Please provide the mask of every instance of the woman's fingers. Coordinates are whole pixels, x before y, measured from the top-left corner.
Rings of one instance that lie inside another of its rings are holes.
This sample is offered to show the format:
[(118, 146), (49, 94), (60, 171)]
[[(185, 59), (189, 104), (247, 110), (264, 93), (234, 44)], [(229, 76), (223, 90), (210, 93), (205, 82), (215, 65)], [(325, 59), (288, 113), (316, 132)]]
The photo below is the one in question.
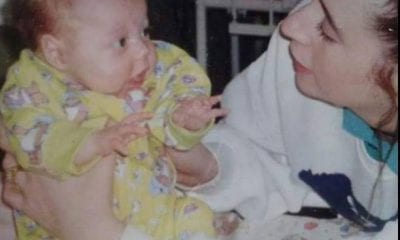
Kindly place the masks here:
[[(84, 175), (77, 177), (71, 177), (64, 181), (57, 180), (48, 176), (44, 176), (29, 172), (19, 171), (14, 182), (5, 182), (3, 192), (5, 202), (14, 208), (20, 210), (33, 219), (50, 232), (65, 239), (80, 239), (79, 234), (96, 221), (101, 220), (110, 220), (114, 223), (111, 206), (112, 200), (112, 176), (115, 163), (113, 155), (101, 161)], [(4, 167), (10, 167), (15, 162), (12, 157), (5, 160)]]
[(8, 153), (4, 156), (3, 162), (3, 166), (5, 177), (4, 185), (5, 184), (10, 183), (11, 185), (20, 184), (24, 185), (26, 181), (26, 175), (22, 174), (21, 173), (22, 169), (21, 168), (18, 164), (14, 156)]
[(24, 204), (24, 197), (21, 191), (18, 186), (14, 183), (9, 182), (5, 182), (4, 181), (3, 186), (2, 198), (4, 202), (5, 203), (12, 208), (16, 209), (23, 210)]
[(12, 155), (8, 154), (6, 154), (5, 158), (3, 160), (3, 168), (4, 170), (12, 168), (18, 166), (18, 165), (15, 159)]
[[(18, 165), (14, 157), (10, 154), (6, 154), (5, 158), (3, 160), (3, 167), (5, 176), (3, 179), (3, 194), (2, 194), (4, 202), (13, 208), (23, 210), (24, 205), (24, 196), (19, 186), (22, 185), (23, 187), (26, 179), (25, 175), (20, 173), (18, 170)], [(10, 171), (14, 171), (14, 169), (17, 170), (13, 173), (10, 173)]]
[(7, 139), (6, 131), (6, 127), (5, 127), (3, 122), (0, 117), (0, 149), (7, 151), (11, 151), (8, 140)]

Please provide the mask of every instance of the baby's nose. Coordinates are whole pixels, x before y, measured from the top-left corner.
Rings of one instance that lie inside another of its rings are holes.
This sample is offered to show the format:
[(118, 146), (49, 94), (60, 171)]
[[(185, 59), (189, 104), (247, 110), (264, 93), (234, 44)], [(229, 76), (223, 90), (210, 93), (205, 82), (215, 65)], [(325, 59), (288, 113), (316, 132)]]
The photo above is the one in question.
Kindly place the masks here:
[(149, 53), (149, 48), (145, 41), (140, 39), (141, 40), (137, 39), (139, 40), (134, 40), (134, 42), (132, 42), (132, 48), (133, 52), (132, 52), (134, 59), (140, 59), (147, 58), (147, 57)]

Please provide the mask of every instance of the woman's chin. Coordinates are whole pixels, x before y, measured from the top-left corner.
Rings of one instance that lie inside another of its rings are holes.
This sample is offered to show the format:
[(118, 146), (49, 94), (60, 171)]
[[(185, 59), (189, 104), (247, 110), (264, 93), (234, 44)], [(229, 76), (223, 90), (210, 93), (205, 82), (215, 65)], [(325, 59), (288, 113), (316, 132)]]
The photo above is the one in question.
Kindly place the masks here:
[(304, 79), (304, 78), (300, 76), (296, 76), (296, 86), (299, 92), (306, 96), (307, 97), (312, 98), (316, 98), (316, 87), (312, 84), (310, 79)]
[(325, 102), (330, 103), (329, 98), (326, 94), (322, 94), (320, 90), (315, 86), (317, 85), (312, 84), (312, 82), (304, 80), (296, 80), (296, 86), (299, 92), (306, 97), (312, 99)]

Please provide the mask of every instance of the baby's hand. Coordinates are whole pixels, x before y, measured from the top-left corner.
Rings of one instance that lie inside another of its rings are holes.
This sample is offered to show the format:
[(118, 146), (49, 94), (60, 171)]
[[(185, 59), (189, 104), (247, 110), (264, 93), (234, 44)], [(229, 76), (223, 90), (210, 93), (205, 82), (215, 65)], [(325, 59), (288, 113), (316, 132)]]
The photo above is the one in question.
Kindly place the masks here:
[(150, 113), (136, 113), (128, 116), (120, 122), (107, 127), (94, 134), (96, 145), (97, 145), (98, 155), (105, 156), (115, 152), (121, 155), (127, 155), (127, 145), (132, 141), (136, 139), (144, 136), (148, 134), (148, 129), (142, 123), (147, 120), (151, 119), (154, 116)]
[(221, 108), (214, 108), (212, 107), (221, 101), (221, 96), (215, 96), (211, 97), (199, 97), (188, 99), (182, 100), (177, 108), (172, 115), (172, 119), (176, 125), (191, 131), (197, 131), (202, 129), (208, 125), (211, 121), (218, 117), (222, 117), (228, 115), (228, 110)]

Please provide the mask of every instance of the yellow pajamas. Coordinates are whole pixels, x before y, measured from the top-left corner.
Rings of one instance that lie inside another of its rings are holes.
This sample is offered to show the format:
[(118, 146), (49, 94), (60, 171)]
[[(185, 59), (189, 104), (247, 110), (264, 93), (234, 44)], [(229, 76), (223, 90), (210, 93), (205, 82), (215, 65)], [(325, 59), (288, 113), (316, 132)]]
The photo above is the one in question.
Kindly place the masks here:
[[(197, 96), (210, 96), (210, 81), (197, 63), (182, 50), (170, 44), (157, 41), (155, 43), (158, 61), (151, 76), (145, 81), (142, 87), (131, 91), (125, 100), (87, 90), (83, 86), (71, 81), (62, 74), (41, 61), (28, 50), (23, 50), (19, 61), (10, 68), (7, 79), (0, 96), (0, 108), (6, 124), (8, 136), (19, 163), (23, 168), (63, 179), (71, 176), (83, 174), (98, 161), (99, 157), (84, 165), (73, 164), (76, 154), (88, 136), (93, 132), (105, 127), (107, 123), (120, 121), (129, 114), (143, 111), (155, 113), (154, 118), (147, 123), (151, 133), (147, 136), (136, 140), (129, 145), (129, 155), (125, 158), (119, 157), (114, 176), (114, 198), (113, 207), (117, 218), (143, 230), (158, 240), (186, 240), (197, 234), (214, 238), (213, 214), (204, 203), (181, 194), (175, 189), (176, 173), (173, 165), (164, 152), (166, 146), (186, 151), (198, 143), (212, 125), (198, 132), (191, 132), (174, 125), (169, 117), (181, 99)], [(51, 239), (46, 232), (25, 216), (17, 213), (16, 217), (19, 240)]]

